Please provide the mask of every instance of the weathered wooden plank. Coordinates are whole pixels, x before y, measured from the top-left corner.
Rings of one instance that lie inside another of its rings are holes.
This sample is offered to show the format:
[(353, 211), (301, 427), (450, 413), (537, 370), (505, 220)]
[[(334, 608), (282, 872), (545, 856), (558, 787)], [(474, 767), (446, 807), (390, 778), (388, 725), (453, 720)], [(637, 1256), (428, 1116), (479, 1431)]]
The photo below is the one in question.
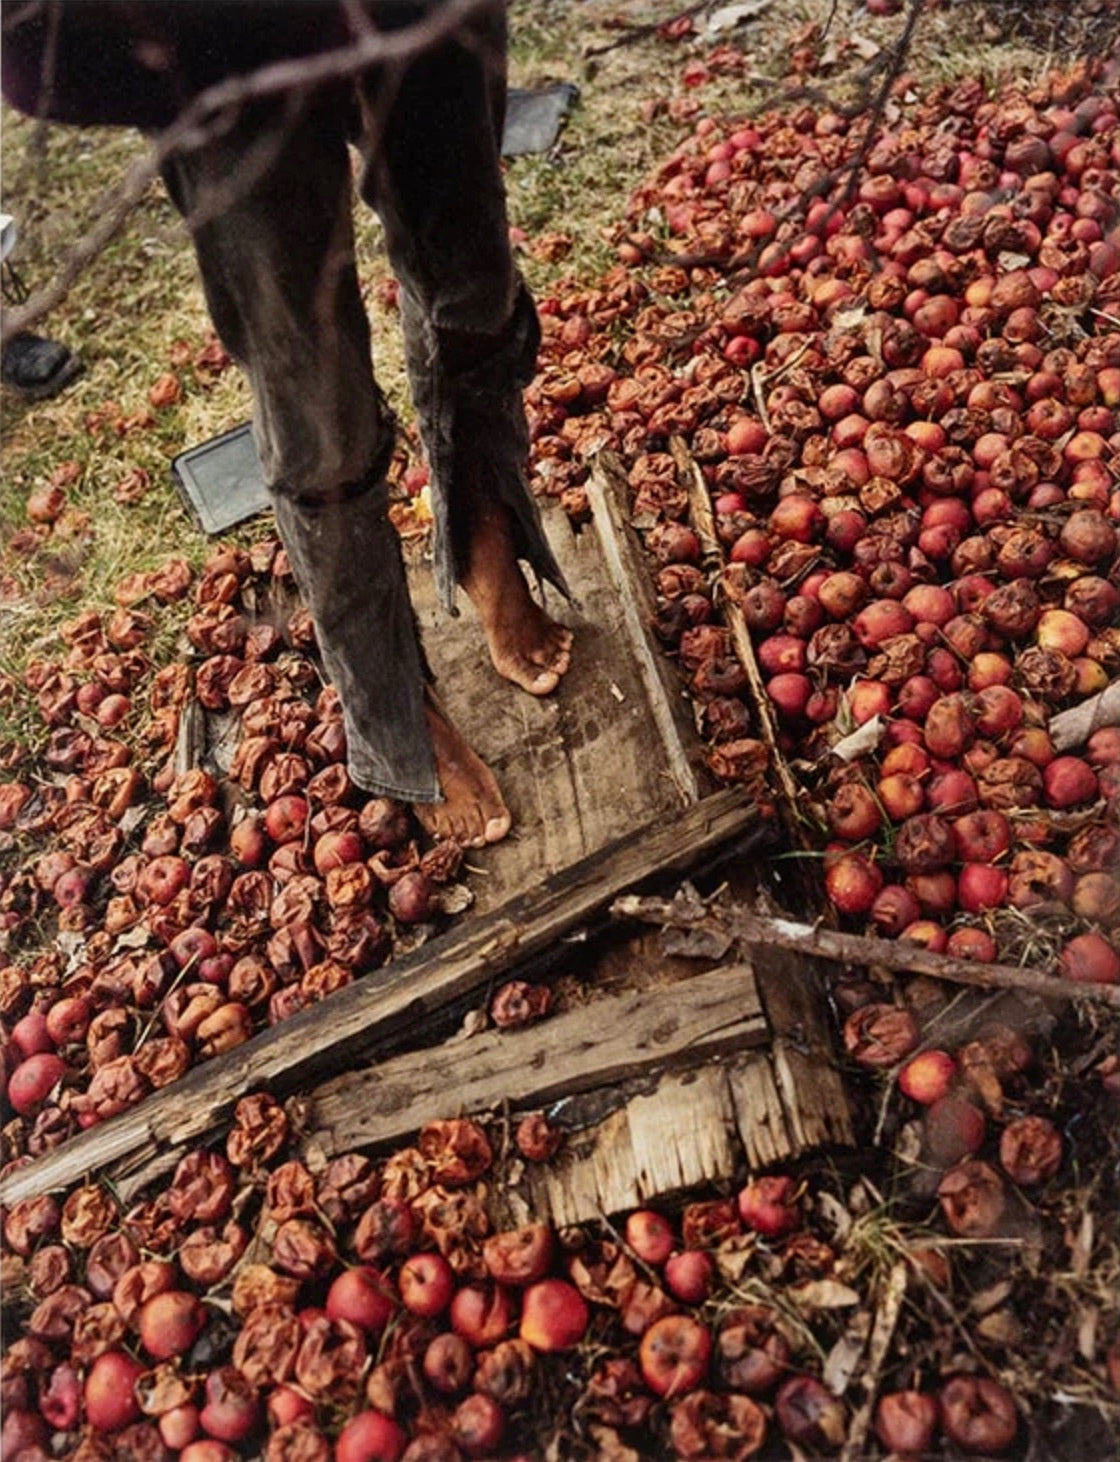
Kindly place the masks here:
[(464, 597), (459, 616), (450, 618), (436, 603), (430, 572), (412, 549), (409, 567), (410, 591), (427, 653), (442, 696), (460, 729), (494, 771), (514, 818), (514, 833), (507, 841), (470, 856), (477, 913), (484, 913), (537, 886), (546, 876), (596, 852), (634, 827), (698, 799), (699, 789), (688, 756), (700, 757), (695, 727), (666, 718), (664, 688), (648, 671), (649, 646), (635, 635), (633, 599), (646, 578), (621, 579), (595, 532), (574, 533), (566, 514), (556, 504), (545, 504), (542, 516), (548, 538), (569, 582), (574, 602), (566, 603), (555, 590), (547, 590), (548, 611), (574, 629), (572, 665), (555, 695), (533, 698), (497, 676), (491, 665), (476, 613)]
[[(308, 1140), (325, 1155), (392, 1142), (417, 1131), (425, 1122), (448, 1114), (448, 1072), (454, 1070), (454, 1105), (464, 1113), (488, 1111), (507, 1101), (515, 1107), (542, 1107), (561, 1097), (687, 1063), (693, 1066), (712, 1056), (761, 1042), (768, 1034), (749, 965), (727, 966), (662, 988), (594, 999), (586, 1005), (520, 1031), (486, 1031), (465, 1041), (394, 1057), (376, 1066), (334, 1077), (308, 1093), (311, 1114)], [(681, 1138), (693, 1135), (685, 1126)]]
[(737, 1153), (732, 1144), (736, 1114), (723, 1067), (713, 1064), (663, 1078), (654, 1094), (634, 1098), (629, 1107), (629, 1124), (640, 1200), (645, 1202), (655, 1196), (678, 1192), (730, 1178), (737, 1164)]
[(543, 1221), (551, 1220), (559, 1229), (636, 1206), (638, 1190), (629, 1133), (629, 1108), (624, 1106), (572, 1141), (547, 1166), (531, 1168), (526, 1177), (532, 1212)]
[(163, 1149), (199, 1140), (228, 1116), (239, 1095), (263, 1086), (282, 1096), (349, 1064), (405, 1030), (417, 1031), (431, 1014), (463, 998), (515, 964), (552, 947), (564, 935), (599, 918), (623, 890), (656, 875), (690, 867), (722, 848), (755, 846), (770, 834), (741, 788), (714, 794), (673, 817), (660, 816), (650, 825), (636, 828), (616, 843), (545, 880), (539, 891), (522, 895), (490, 914), (455, 928), (379, 973), (361, 979), (322, 1003), (258, 1035), (240, 1047), (195, 1069), (172, 1087), (156, 1093), (134, 1108), (78, 1136), (0, 1182), (0, 1202), (60, 1188), (127, 1156), (143, 1163)]
[(729, 632), (734, 650), (747, 676), (756, 712), (785, 801), (785, 813), (791, 829), (801, 835), (801, 793), (781, 749), (772, 705), (764, 685), (743, 611), (737, 600), (726, 593), (723, 579), (726, 557), (716, 532), (708, 489), (699, 467), (680, 438), (673, 438), (671, 444), (673, 456), (688, 488), (690, 519), (700, 541), (705, 562), (716, 574), (716, 596)]
[(745, 1151), (748, 1168), (754, 1170), (770, 1166), (794, 1156), (799, 1150), (790, 1135), (785, 1108), (777, 1086), (770, 1056), (763, 1051), (730, 1061), (727, 1066), (728, 1083), (734, 1105), (737, 1129)]
[(409, 1053), (329, 1080), (310, 1092), (312, 1141), (328, 1155), (399, 1139), (447, 1112), (447, 1071), (455, 1069), (455, 1106), (462, 1111), (488, 1111), (507, 1100), (515, 1107), (541, 1107), (568, 1095), (686, 1061), (695, 1062), (763, 1040), (768, 1033), (749, 965), (732, 965), (656, 990), (641, 990), (599, 999), (519, 1031), (487, 1031), (453, 1045)]
[(641, 1204), (729, 1178), (741, 1163), (734, 1132), (734, 1113), (723, 1067), (711, 1064), (688, 1074), (666, 1074), (651, 1093), (636, 1096), (552, 1164), (530, 1176), (534, 1211), (561, 1226), (618, 1214)]
[(830, 1062), (822, 1062), (822, 1052), (803, 1049), (790, 1040), (779, 1037), (774, 1040), (772, 1048), (775, 1076), (786, 1114), (786, 1122), (798, 1152), (833, 1144), (852, 1145), (854, 1138), (849, 1109), (838, 1074)]
[(526, 1175), (534, 1215), (562, 1227), (615, 1215), (649, 1202), (729, 1179), (742, 1163), (735, 1130), (734, 1108), (723, 1065), (710, 1064), (689, 1073), (666, 1073), (651, 1092), (632, 1097), (626, 1104), (569, 1145), (549, 1164)]
[[(639, 671), (652, 719), (661, 740), (669, 776), (683, 802), (695, 801), (701, 791), (702, 764), (692, 718), (665, 657), (652, 647), (648, 627), (655, 615), (655, 600), (647, 569), (640, 556), (626, 516), (627, 486), (621, 463), (613, 453), (602, 452), (586, 485), (602, 557), (618, 598), (626, 641)], [(703, 774), (704, 784), (710, 784), (710, 778)]]

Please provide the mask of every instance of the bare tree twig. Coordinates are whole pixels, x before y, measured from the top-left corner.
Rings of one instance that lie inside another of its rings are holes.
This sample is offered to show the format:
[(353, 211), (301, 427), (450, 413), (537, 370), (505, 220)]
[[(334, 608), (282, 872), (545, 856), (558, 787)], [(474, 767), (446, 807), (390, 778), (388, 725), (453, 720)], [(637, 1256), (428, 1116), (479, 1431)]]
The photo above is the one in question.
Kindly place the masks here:
[(627, 45), (643, 40), (655, 35), (665, 27), (680, 19), (689, 18), (711, 7), (713, 0), (696, 0), (696, 2), (676, 11), (662, 20), (645, 22), (628, 25), (619, 37), (600, 46), (587, 49), (584, 53), (585, 59), (594, 59)]
[(668, 927), (694, 928), (708, 918), (714, 926), (748, 944), (789, 949), (798, 953), (858, 967), (880, 966), (896, 973), (923, 975), (984, 989), (1014, 989), (1046, 999), (1095, 1002), (1120, 1010), (1120, 985), (1079, 982), (1017, 966), (979, 963), (939, 954), (904, 940), (876, 938), (837, 931), (820, 925), (808, 925), (783, 917), (763, 918), (734, 903), (725, 910), (714, 910), (699, 917), (683, 917), (669, 900), (626, 895), (615, 900), (610, 909), (615, 916)]
[(173, 123), (155, 137), (150, 154), (131, 167), (123, 183), (104, 192), (94, 205), (99, 220), (68, 252), (54, 278), (19, 307), (6, 312), (0, 330), (0, 344), (32, 326), (64, 300), (78, 277), (115, 237), (159, 173), (161, 166), (173, 153), (194, 150), (202, 146), (246, 104), (281, 95), (298, 96), (333, 81), (349, 79), (374, 65), (399, 65), (455, 34), (458, 29), (489, 8), (490, 0), (448, 0), (422, 19), (398, 31), (382, 32), (366, 26), (350, 43), (312, 56), (273, 62), (252, 72), (223, 79), (198, 94)]

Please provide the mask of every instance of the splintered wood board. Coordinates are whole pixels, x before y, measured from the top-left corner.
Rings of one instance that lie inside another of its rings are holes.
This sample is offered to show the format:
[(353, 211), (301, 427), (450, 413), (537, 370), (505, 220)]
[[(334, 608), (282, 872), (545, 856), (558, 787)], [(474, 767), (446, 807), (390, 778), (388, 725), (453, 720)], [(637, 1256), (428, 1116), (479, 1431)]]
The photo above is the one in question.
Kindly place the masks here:
[(413, 549), (409, 555), (410, 590), (439, 693), (458, 727), (496, 774), (514, 818), (514, 831), (504, 843), (469, 855), (476, 910), (486, 912), (538, 885), (545, 877), (604, 848), (630, 830), (691, 804), (708, 788), (695, 731), (688, 723), (682, 693), (657, 670), (640, 602), (645, 580), (631, 545), (617, 541), (627, 533), (618, 514), (597, 514), (595, 522), (576, 534), (559, 506), (543, 503), (543, 519), (549, 542), (567, 579), (574, 602), (568, 603), (550, 586), (544, 601), (549, 613), (574, 629), (572, 666), (555, 695), (537, 699), (498, 677), (491, 666), (476, 613), (462, 594), (457, 617), (449, 616), (437, 603), (429, 564)]
[(418, 1052), (410, 1052), (326, 1081), (308, 1093), (306, 1147), (327, 1158), (357, 1148), (384, 1148), (411, 1136), (428, 1121), (449, 1115), (448, 1085), (452, 1077), (456, 1111), (474, 1114), (498, 1111), (507, 1105), (521, 1109), (537, 1108), (579, 1092), (684, 1067), (677, 1143), (659, 1153), (658, 1123), (647, 1120), (639, 1103), (631, 1108), (631, 1129), (642, 1137), (652, 1181), (672, 1186), (689, 1161), (683, 1154), (698, 1131), (722, 1164), (725, 1146), (695, 1083), (695, 1069), (707, 1060), (765, 1042), (768, 1033), (750, 965), (734, 964), (661, 985), (599, 998), (518, 1031), (489, 1030)]
[[(183, 1079), (0, 1179), (0, 1203), (63, 1188), (114, 1163), (115, 1176), (147, 1165), (152, 1173), (168, 1170), (188, 1147), (215, 1137), (229, 1120), (235, 1101), (249, 1090), (268, 1089), (279, 1097), (294, 1094), (404, 1037), (421, 1038), (425, 1023), (470, 996), (480, 996), (497, 979), (509, 977), (518, 965), (555, 948), (560, 941), (605, 920), (607, 907), (621, 892), (654, 877), (683, 876), (688, 868), (722, 850), (755, 847), (768, 833), (742, 789), (729, 788), (649, 825), (640, 825), (610, 845), (564, 869), (488, 914), (459, 921), (446, 933), (278, 1025), (265, 1029), (246, 1043), (191, 1070)], [(460, 1097), (448, 1082), (445, 1099), (452, 1106)]]

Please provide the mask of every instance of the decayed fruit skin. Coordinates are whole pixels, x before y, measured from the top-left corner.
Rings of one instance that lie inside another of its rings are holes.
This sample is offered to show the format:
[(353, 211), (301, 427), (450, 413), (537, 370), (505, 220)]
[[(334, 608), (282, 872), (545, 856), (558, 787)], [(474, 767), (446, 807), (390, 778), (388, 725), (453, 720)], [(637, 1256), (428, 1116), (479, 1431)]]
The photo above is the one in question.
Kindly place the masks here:
[(776, 1415), (786, 1437), (793, 1443), (816, 1452), (836, 1451), (843, 1443), (847, 1429), (847, 1413), (843, 1402), (831, 1394), (818, 1379), (808, 1375), (795, 1375), (788, 1378), (779, 1389), (775, 1402)]
[(938, 1188), (938, 1197), (947, 1223), (953, 1233), (965, 1238), (988, 1238), (999, 1231), (1006, 1207), (1006, 1194), (1000, 1175), (988, 1164), (976, 1159), (960, 1161), (947, 1171)]
[(490, 1236), (483, 1244), (483, 1260), (492, 1278), (499, 1283), (518, 1286), (527, 1285), (544, 1278), (550, 1266), (554, 1249), (552, 1233), (548, 1225), (536, 1223)]
[(771, 1392), (789, 1370), (790, 1345), (778, 1327), (776, 1313), (764, 1306), (746, 1306), (729, 1312), (721, 1322), (716, 1341), (716, 1364), (721, 1381), (729, 1389), (757, 1397)]
[(1004, 1128), (1000, 1138), (1000, 1163), (1014, 1182), (1026, 1186), (1035, 1186), (1053, 1177), (1060, 1167), (1062, 1159), (1062, 1142), (1060, 1133), (1051, 1121), (1042, 1116), (1031, 1115), (1015, 1119)]
[(986, 1456), (1004, 1452), (1012, 1445), (1018, 1433), (1018, 1416), (1013, 1399), (1004, 1387), (984, 1376), (961, 1375), (949, 1379), (940, 1393), (941, 1425), (947, 1437), (965, 1450)]
[(874, 1067), (891, 1066), (906, 1057), (918, 1043), (918, 1026), (910, 1012), (884, 1002), (874, 1002), (853, 1012), (845, 1022), (844, 1033), (845, 1046), (851, 1055), (862, 1064)]

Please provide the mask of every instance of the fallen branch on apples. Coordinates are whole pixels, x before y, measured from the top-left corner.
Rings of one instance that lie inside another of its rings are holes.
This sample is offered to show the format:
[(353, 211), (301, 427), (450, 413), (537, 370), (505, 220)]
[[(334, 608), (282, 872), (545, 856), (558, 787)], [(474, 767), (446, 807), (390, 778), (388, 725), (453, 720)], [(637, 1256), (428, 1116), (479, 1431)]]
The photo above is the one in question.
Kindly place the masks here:
[(1104, 727), (1120, 725), (1120, 681), (1115, 681), (1103, 690), (1076, 706), (1061, 712), (1051, 719), (1049, 725), (1050, 736), (1056, 752), (1061, 754), (1083, 745), (1093, 732)]
[(934, 953), (925, 948), (899, 940), (875, 939), (780, 918), (762, 918), (735, 904), (698, 914), (694, 907), (684, 907), (672, 900), (626, 895), (611, 903), (612, 916), (667, 927), (693, 930), (705, 927), (731, 933), (743, 944), (784, 948), (802, 954), (858, 966), (878, 965), (897, 973), (921, 975), (985, 989), (1015, 989), (1047, 999), (1075, 1000), (1084, 998), (1120, 1010), (1120, 985), (1068, 980), (1022, 968), (998, 964), (984, 964)]

